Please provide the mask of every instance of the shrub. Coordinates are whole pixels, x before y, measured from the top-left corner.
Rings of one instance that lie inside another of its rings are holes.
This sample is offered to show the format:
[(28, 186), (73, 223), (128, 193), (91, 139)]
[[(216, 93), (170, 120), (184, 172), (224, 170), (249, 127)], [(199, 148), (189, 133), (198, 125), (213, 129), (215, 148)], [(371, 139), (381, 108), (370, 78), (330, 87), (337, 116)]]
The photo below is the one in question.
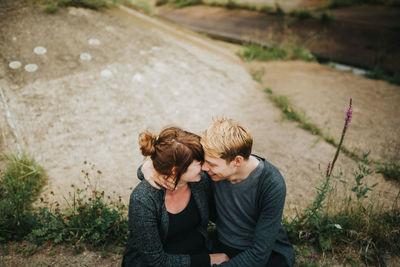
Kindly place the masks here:
[(24, 154), (20, 157), (13, 155), (7, 156), (5, 170), (1, 173), (0, 190), (0, 240), (19, 239), (29, 232), (35, 220), (32, 214), (32, 203), (37, 199), (46, 180), (45, 174), (42, 168), (37, 164), (33, 158)]
[(112, 202), (109, 195), (106, 199), (104, 191), (100, 192), (97, 189), (97, 184), (100, 180), (101, 171), (97, 170), (96, 175), (98, 176), (92, 178), (89, 172), (95, 168), (95, 164), (90, 164), (85, 161), (86, 170), (82, 170), (86, 187), (81, 189), (72, 184), (73, 192), (69, 194), (69, 198), (64, 198), (68, 207), (61, 209), (59, 203), (55, 202), (50, 204), (44, 201), (45, 206), (41, 207), (35, 215), (37, 222), (28, 236), (28, 240), (37, 244), (49, 243), (52, 244), (57, 244), (61, 243), (73, 246), (77, 252), (88, 246), (94, 249), (103, 248), (111, 244), (120, 245), (125, 245), (126, 239), (128, 235), (128, 224), (127, 217), (125, 213), (125, 205), (122, 204), (120, 197), (118, 202)]
[(103, 248), (111, 244), (118, 245), (125, 245), (126, 239), (128, 235), (128, 224), (126, 215), (124, 215), (125, 207), (122, 203), (107, 202), (104, 197), (104, 192), (101, 193), (94, 191), (93, 196), (88, 198), (84, 196), (85, 190), (76, 189), (72, 197), (71, 203), (68, 202), (68, 208), (61, 210), (57, 207), (53, 211), (46, 207), (41, 207), (36, 215), (38, 222), (36, 226), (28, 236), (28, 240), (40, 245), (45, 242), (57, 244), (61, 243), (71, 245), (78, 251), (83, 249), (88, 246), (94, 249)]

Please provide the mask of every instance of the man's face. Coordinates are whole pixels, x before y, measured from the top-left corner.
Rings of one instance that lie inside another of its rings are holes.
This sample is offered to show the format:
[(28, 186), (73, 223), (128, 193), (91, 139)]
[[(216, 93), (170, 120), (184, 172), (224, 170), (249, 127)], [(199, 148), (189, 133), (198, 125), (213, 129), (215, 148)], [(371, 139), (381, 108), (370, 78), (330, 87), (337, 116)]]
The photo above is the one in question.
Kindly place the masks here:
[(207, 172), (213, 181), (220, 181), (228, 179), (233, 175), (234, 175), (236, 171), (236, 167), (234, 165), (234, 161), (227, 163), (225, 159), (211, 157), (205, 154), (204, 158), (204, 162), (202, 166), (202, 170)]

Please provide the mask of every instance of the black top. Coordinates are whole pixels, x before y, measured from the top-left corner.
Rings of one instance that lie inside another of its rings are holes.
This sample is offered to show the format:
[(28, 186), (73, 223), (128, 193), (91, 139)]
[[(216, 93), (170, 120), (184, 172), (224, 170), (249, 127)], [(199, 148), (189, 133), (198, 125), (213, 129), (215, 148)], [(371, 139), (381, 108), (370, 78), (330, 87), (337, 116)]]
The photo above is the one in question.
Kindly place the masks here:
[(168, 233), (164, 250), (171, 254), (189, 254), (191, 259), (191, 266), (210, 266), (210, 261), (208, 253), (205, 247), (205, 243), (204, 238), (200, 232), (196, 229), (201, 222), (201, 218), (197, 207), (192, 194), (188, 204), (180, 213), (174, 214), (168, 212), (169, 222)]

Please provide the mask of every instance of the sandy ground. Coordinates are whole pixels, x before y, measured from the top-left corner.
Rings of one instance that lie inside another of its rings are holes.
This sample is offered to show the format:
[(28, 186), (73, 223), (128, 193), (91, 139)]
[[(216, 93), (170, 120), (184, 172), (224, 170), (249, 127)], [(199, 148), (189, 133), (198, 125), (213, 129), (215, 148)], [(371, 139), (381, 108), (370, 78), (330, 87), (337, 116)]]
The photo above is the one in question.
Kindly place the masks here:
[[(97, 188), (115, 197), (120, 196), (126, 203), (132, 188), (137, 184), (136, 171), (143, 159), (137, 145), (137, 134), (146, 129), (157, 132), (165, 125), (174, 124), (200, 134), (211, 122), (212, 117), (228, 116), (242, 121), (249, 127), (255, 138), (254, 152), (265, 157), (280, 169), (287, 183), (286, 215), (291, 215), (295, 207), (303, 208), (313, 199), (320, 177), (319, 165), (323, 170), (334, 154), (335, 148), (288, 121), (282, 121), (282, 112), (266, 99), (261, 85), (252, 80), (249, 69), (264, 69), (263, 81), (276, 93), (286, 95), (313, 120), (336, 136), (341, 129), (349, 96), (353, 97), (355, 114), (345, 145), (357, 151), (372, 149), (373, 156), (398, 159), (399, 96), (400, 88), (381, 81), (374, 81), (313, 63), (288, 62), (248, 65), (241, 63), (231, 50), (220, 43), (167, 24), (154, 23), (117, 9), (99, 12), (75, 8), (63, 9), (55, 15), (46, 15), (38, 9), (25, 7), (11, 11), (0, 17), (0, 85), (6, 101), (0, 101), (0, 151), (16, 150), (17, 143), (34, 156), (45, 169), (49, 177), (45, 195), (52, 191), (56, 192), (54, 199), (63, 202), (61, 198), (69, 192), (71, 184), (83, 184), (81, 173), (85, 159), (103, 172)], [(385, 181), (381, 175), (375, 174), (366, 179), (369, 184), (380, 182), (374, 193), (384, 202), (391, 203), (400, 187), (393, 182)], [(336, 166), (343, 170), (345, 179), (351, 181), (356, 162), (341, 154)], [(38, 65), (37, 72), (26, 72), (23, 67), (33, 63)], [(39, 56), (32, 51), (38, 46), (46, 47), (47, 53)], [(9, 62), (19, 60), (23, 66), (16, 69), (9, 68)], [(17, 138), (10, 128), (7, 118), (15, 123)], [(91, 60), (86, 60), (82, 53), (91, 54)], [(7, 105), (10, 116), (6, 117)]]

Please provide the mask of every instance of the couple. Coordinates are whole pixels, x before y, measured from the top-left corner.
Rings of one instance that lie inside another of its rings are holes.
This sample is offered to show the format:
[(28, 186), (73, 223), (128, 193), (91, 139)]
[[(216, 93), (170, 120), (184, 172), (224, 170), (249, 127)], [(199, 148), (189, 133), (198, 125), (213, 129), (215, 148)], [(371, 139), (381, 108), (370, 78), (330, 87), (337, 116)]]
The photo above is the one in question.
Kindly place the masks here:
[[(293, 266), (295, 259), (294, 250), (281, 223), (286, 191), (285, 183), (279, 171), (263, 158), (251, 154), (253, 140), (248, 130), (238, 122), (230, 119), (222, 119), (214, 122), (201, 137), (176, 127), (165, 128), (157, 137), (146, 131), (139, 135), (139, 145), (144, 156), (150, 156), (151, 161), (146, 161), (138, 170), (138, 176), (142, 181), (131, 193), (129, 208), (129, 225), (130, 233), (122, 262), (122, 266), (230, 266), (269, 267)], [(207, 227), (209, 220), (216, 222), (216, 233), (207, 233)]]

